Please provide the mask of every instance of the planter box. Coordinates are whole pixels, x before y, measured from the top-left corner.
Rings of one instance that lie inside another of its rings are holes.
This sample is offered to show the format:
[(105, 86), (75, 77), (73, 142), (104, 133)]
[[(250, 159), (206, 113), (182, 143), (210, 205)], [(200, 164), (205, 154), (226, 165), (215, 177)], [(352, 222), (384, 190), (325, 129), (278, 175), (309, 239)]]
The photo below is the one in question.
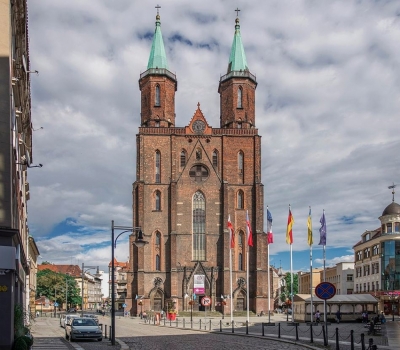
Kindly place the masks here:
[(167, 313), (167, 319), (172, 321), (176, 320), (176, 313)]

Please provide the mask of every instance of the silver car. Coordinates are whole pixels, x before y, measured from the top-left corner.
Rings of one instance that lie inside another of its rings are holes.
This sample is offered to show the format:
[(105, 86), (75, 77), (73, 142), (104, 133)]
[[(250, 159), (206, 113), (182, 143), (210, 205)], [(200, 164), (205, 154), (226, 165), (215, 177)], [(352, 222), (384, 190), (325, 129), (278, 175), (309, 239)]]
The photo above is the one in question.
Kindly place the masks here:
[(71, 318), (75, 318), (79, 317), (79, 315), (73, 314), (69, 315), (68, 313), (67, 315), (63, 315), (60, 319), (60, 326), (64, 328), (65, 328), (66, 325)]
[(93, 318), (85, 318), (77, 317), (79, 318), (74, 318), (69, 321), (66, 325), (65, 330), (65, 338), (70, 340), (71, 342), (75, 340), (90, 339), (94, 339), (102, 342), (102, 332), (99, 326)]

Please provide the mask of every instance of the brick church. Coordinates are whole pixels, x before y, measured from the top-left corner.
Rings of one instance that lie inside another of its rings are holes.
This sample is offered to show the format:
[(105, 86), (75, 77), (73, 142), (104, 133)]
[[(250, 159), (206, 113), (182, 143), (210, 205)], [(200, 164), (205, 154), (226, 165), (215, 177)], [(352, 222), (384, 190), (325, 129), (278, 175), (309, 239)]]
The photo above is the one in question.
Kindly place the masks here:
[[(141, 123), (136, 139), (136, 180), (133, 185), (133, 226), (142, 228), (147, 244), (142, 249), (130, 244), (130, 263), (134, 272), (128, 276), (127, 308), (133, 315), (145, 310), (158, 311), (172, 307), (179, 311), (190, 310), (189, 302), (196, 293), (193, 310), (203, 310), (200, 302), (205, 295), (212, 299), (211, 310), (220, 312), (223, 298), (230, 298), (230, 254), (232, 254), (233, 287), (233, 308), (237, 311), (247, 310), (248, 306), (253, 313), (268, 310), (267, 242), (263, 227), (264, 200), (261, 179), (261, 138), (256, 127), (255, 104), (256, 77), (249, 71), (240, 32), (239, 18), (236, 18), (234, 37), (226, 73), (219, 81), (218, 92), (220, 96), (220, 124), (214, 127), (202, 112), (200, 103), (193, 107), (194, 113), (189, 125), (180, 127), (175, 112), (175, 94), (177, 90), (177, 77), (169, 70), (161, 30), (160, 16), (157, 12), (155, 31), (146, 72), (140, 74), (139, 85), (141, 93)], [(247, 210), (253, 233), (253, 247), (248, 247), (246, 235), (246, 214)], [(230, 240), (227, 222), (229, 214), (234, 227), (235, 247), (230, 250)], [(245, 263), (247, 249), (249, 249), (249, 266)], [(230, 301), (225, 306), (225, 313), (230, 313)], [(246, 278), (247, 267), (251, 276), (249, 284)], [(131, 235), (130, 243), (135, 240), (135, 235)]]

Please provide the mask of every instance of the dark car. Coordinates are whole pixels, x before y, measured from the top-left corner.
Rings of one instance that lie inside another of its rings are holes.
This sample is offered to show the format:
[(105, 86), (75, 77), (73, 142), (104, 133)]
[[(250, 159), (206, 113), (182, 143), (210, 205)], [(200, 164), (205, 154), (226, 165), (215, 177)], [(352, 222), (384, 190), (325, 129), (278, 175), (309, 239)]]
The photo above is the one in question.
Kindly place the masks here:
[(76, 313), (77, 312), (76, 308), (70, 308), (68, 311), (68, 313)]
[(97, 341), (102, 341), (102, 332), (99, 326), (93, 318), (78, 318), (80, 317), (69, 320), (71, 321), (66, 325), (65, 332), (65, 338), (70, 340), (71, 342), (75, 340), (90, 339), (99, 340)]

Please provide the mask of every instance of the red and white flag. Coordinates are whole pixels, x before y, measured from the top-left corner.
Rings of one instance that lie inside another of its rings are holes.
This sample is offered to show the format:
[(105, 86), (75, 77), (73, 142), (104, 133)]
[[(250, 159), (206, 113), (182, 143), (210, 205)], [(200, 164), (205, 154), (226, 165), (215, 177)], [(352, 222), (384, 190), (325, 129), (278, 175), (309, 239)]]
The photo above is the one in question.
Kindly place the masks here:
[(235, 248), (235, 243), (234, 228), (232, 224), (230, 219), (230, 215), (229, 214), (228, 219), (227, 226), (229, 231), (230, 243), (230, 248)]
[(248, 212), (247, 210), (246, 215), (246, 226), (247, 232), (248, 246), (254, 247), (253, 246), (253, 242), (252, 231), (249, 219)]

